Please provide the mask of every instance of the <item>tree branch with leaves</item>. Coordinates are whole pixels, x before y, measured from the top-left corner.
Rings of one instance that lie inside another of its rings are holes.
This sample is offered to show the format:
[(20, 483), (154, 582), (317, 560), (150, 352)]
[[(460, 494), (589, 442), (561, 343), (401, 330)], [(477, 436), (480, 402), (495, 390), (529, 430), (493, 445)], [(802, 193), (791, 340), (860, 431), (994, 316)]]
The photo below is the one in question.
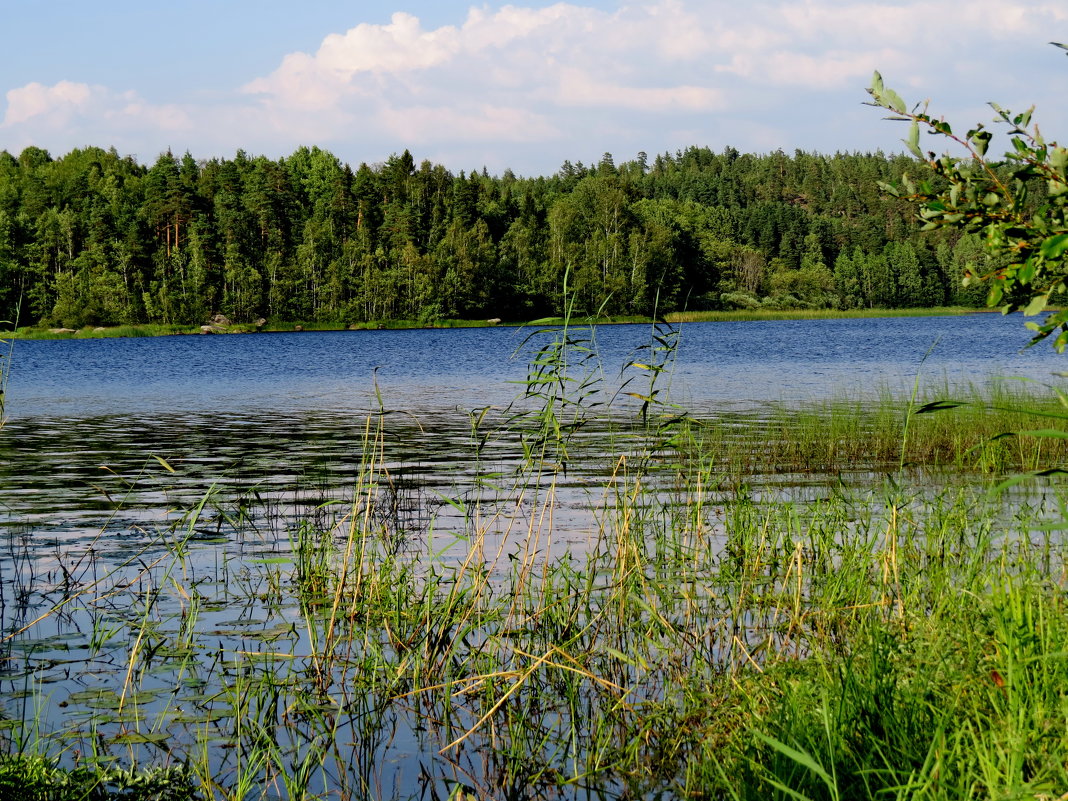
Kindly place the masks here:
[[(1044, 320), (1025, 324), (1034, 334), (1031, 345), (1056, 333), (1052, 346), (1060, 353), (1068, 346), (1068, 221), (1068, 149), (1045, 139), (1032, 119), (1033, 107), (1018, 115), (992, 102), (996, 123), (1006, 125), (1010, 147), (999, 160), (987, 155), (994, 134), (979, 123), (963, 135), (955, 133), (948, 122), (929, 113), (927, 101), (910, 109), (897, 92), (887, 87), (877, 71), (868, 90), (874, 106), (891, 111), (889, 119), (909, 122), (906, 149), (932, 169), (934, 179), (915, 181), (905, 174), (899, 184), (879, 183), (884, 191), (915, 204), (924, 231), (949, 226), (981, 234), (994, 267), (987, 271), (974, 270), (965, 276), (965, 284), (980, 280), (990, 282), (987, 306), (1000, 307), (1004, 314), (1020, 310), (1028, 317), (1048, 312)], [(924, 152), (919, 145), (921, 132), (947, 139), (960, 154)], [(1067, 51), (1068, 45), (1052, 43)]]

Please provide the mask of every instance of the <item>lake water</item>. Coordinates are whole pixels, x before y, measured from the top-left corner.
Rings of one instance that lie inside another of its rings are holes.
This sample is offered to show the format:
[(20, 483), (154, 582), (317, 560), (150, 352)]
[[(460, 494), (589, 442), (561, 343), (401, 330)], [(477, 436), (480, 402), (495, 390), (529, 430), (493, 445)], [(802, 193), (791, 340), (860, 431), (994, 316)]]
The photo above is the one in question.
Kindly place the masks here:
[[(170, 547), (160, 533), (213, 491), (210, 507), (189, 531), (187, 568), (205, 577), (202, 592), (224, 597), (248, 566), (287, 559), (294, 522), (309, 517), (328, 527), (336, 512), (323, 502), (344, 500), (366, 461), (369, 413), (387, 409), (385, 441), (376, 444), (390, 479), (392, 526), (449, 539), (463, 523), (456, 511), (480, 471), (517, 464), (520, 439), (507, 420), (537, 402), (520, 403), (529, 364), (554, 334), (506, 328), (480, 329), (341, 332), (15, 342), (12, 354), (5, 427), (0, 432), (0, 621), (6, 634), (27, 630), (4, 641), (0, 696), (9, 719), (25, 713), (26, 687), (34, 683), (66, 701), (38, 712), (47, 728), (81, 730), (100, 713), (98, 691), (121, 682), (126, 664), (91, 645), (100, 625), (83, 616), (56, 612), (76, 588), (131, 558), (139, 582)], [(884, 388), (906, 394), (920, 374), (922, 385), (956, 387), (1016, 376), (1054, 383), (1066, 362), (1046, 345), (1022, 351), (1028, 338), (1020, 317), (975, 316), (685, 324), (655, 386), (694, 415), (708, 417), (760, 409), (765, 403), (875, 394)], [(625, 392), (647, 392), (651, 365), (661, 364), (650, 325), (620, 325), (572, 332), (585, 367), (573, 366), (571, 392), (623, 418), (635, 417), (640, 403)], [(564, 488), (576, 493), (573, 507), (563, 494), (554, 521), (561, 533), (553, 548), (581, 547), (582, 492), (611, 468), (594, 460), (567, 474)], [(200, 618), (224, 642), (251, 648), (243, 632), (279, 625), (293, 610), (230, 610), (221, 604)], [(487, 451), (477, 451), (472, 413), (488, 407), (484, 424), (498, 426)], [(592, 425), (587, 444), (596, 458), (598, 427)], [(112, 600), (111, 619), (122, 619), (121, 603)], [(81, 648), (93, 658), (70, 656)], [(246, 598), (265, 595), (254, 587)]]
[[(199, 497), (213, 484), (236, 490), (280, 490), (298, 485), (342, 484), (355, 471), (368, 413), (381, 405), (395, 413), (389, 417), (391, 465), (406, 478), (447, 490), (451, 473), (463, 470), (471, 442), (470, 411), (491, 406), (498, 418), (522, 393), (529, 362), (553, 334), (511, 328), (331, 332), (249, 335), (35, 341), (15, 342), (7, 401), (8, 422), (0, 435), (0, 475), (4, 484), (0, 524), (66, 542), (97, 537), (101, 528), (129, 532), (162, 519), (181, 501)], [(1050, 381), (1065, 362), (1048, 347), (1023, 348), (1028, 339), (1020, 318), (986, 313), (969, 316), (686, 324), (679, 329), (675, 357), (658, 379), (659, 390), (699, 417), (753, 409), (767, 402), (816, 400), (840, 394), (873, 394), (884, 387), (907, 395), (919, 373), (924, 386), (979, 384), (1007, 375)], [(634, 415), (639, 402), (617, 389), (629, 378), (628, 391), (647, 392), (649, 375), (628, 363), (655, 361), (649, 325), (620, 325), (576, 330), (578, 356), (593, 352), (596, 399), (625, 417)], [(514, 438), (496, 436), (497, 458), (508, 461)], [(288, 496), (292, 513), (306, 512)], [(156, 456), (175, 469), (167, 473)]]
[[(515, 328), (329, 332), (256, 335), (29, 341), (16, 342), (8, 400), (8, 416), (14, 421), (36, 418), (80, 420), (113, 415), (179, 420), (204, 414), (244, 421), (251, 417), (358, 413), (373, 407), (375, 378), (386, 406), (418, 414), (508, 404), (516, 395), (532, 350), (545, 339)], [(841, 391), (870, 390), (881, 384), (907, 389), (919, 371), (933, 380), (944, 376), (951, 382), (982, 381), (994, 376), (1029, 376), (1046, 380), (1064, 361), (1044, 345), (1024, 350), (1028, 338), (1020, 317), (985, 313), (969, 316), (685, 324), (682, 328), (672, 386), (673, 397), (697, 410), (728, 404), (819, 398)], [(598, 326), (595, 338), (606, 378), (613, 381), (637, 348), (650, 342), (649, 325)]]

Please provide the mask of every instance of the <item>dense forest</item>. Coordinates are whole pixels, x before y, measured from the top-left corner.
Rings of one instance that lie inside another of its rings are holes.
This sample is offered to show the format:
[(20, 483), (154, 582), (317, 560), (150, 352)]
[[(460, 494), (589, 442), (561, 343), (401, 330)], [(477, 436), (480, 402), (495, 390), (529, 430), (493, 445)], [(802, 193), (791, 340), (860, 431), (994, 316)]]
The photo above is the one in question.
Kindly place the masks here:
[(961, 287), (965, 267), (984, 257), (977, 237), (949, 232), (918, 234), (910, 204), (880, 192), (876, 184), (927, 169), (912, 158), (879, 154), (743, 154), (730, 147), (720, 153), (697, 147), (616, 165), (609, 153), (593, 166), (567, 162), (551, 177), (490, 176), (485, 169), (456, 173), (424, 160), (418, 167), (408, 150), (381, 163), (352, 169), (324, 149), (303, 148), (277, 161), (238, 152), (233, 159), (202, 160), (165, 153), (149, 168), (112, 150), (89, 147), (56, 159), (32, 146), (16, 156), (0, 151), (0, 319), (73, 327), (151, 322), (197, 324), (220, 312), (239, 322), (258, 318), (346, 323), (388, 319), (495, 318), (518, 320), (558, 314), (565, 270), (583, 311), (619, 315), (730, 308), (909, 307), (982, 304), (983, 287)]

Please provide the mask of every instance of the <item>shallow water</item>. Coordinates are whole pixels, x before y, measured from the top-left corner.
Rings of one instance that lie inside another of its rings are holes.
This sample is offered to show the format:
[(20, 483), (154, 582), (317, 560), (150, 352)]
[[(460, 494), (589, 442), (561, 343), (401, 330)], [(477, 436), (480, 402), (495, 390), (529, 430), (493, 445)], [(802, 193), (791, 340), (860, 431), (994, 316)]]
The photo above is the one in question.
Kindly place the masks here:
[[(548, 339), (512, 329), (481, 329), (316, 333), (112, 340), (27, 341), (15, 343), (5, 428), (0, 432), (0, 620), (6, 633), (0, 676), (5, 715), (14, 720), (38, 717), (44, 730), (67, 731), (79, 742), (98, 735), (143, 760), (158, 755), (160, 746), (122, 738), (174, 730), (187, 712), (200, 730), (166, 745), (189, 747), (202, 736), (219, 771), (236, 769), (224, 681), (202, 642), (215, 642), (224, 653), (312, 652), (293, 602), (280, 587), (290, 580), (293, 539), (302, 519), (343, 533), (355, 489), (375, 462), (375, 527), (395, 539), (396, 553), (464, 554), (474, 526), (487, 536), (486, 570), (506, 569), (513, 541), (555, 557), (582, 551), (597, 534), (588, 501), (611, 491), (623, 468), (610, 457), (629, 449), (628, 431), (592, 423), (578, 432), (567, 471), (555, 475), (551, 527), (537, 511), (544, 485), (528, 475), (519, 501), (510, 489), (536, 419), (515, 416), (540, 402), (516, 403), (536, 350)], [(910, 391), (918, 372), (928, 385), (966, 385), (1014, 375), (1049, 381), (1063, 360), (1044, 347), (1018, 352), (1027, 339), (1019, 319), (983, 314), (964, 317), (695, 324), (683, 325), (675, 358), (658, 378), (657, 387), (697, 416), (728, 420), (773, 402)], [(384, 716), (370, 741), (353, 736), (353, 762), (390, 797), (418, 794), (418, 775), (432, 784), (465, 769), (438, 761), (435, 742), (410, 716), (367, 709), (364, 717)], [(649, 326), (600, 327), (586, 346), (600, 355), (585, 403), (594, 417), (610, 406), (618, 419), (636, 419), (639, 403), (627, 391), (648, 392), (648, 372), (628, 362), (654, 363)], [(156, 647), (139, 672), (134, 707), (117, 711), (136, 631), (157, 626)], [(779, 476), (803, 497), (820, 497), (823, 478)]]

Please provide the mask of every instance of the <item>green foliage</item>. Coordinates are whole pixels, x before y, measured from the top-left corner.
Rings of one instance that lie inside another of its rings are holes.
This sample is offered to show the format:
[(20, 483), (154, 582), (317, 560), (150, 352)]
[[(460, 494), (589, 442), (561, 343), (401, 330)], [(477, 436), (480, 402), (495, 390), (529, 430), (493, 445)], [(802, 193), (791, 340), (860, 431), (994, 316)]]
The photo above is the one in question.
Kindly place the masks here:
[(14, 801), (107, 801), (112, 798), (127, 801), (192, 801), (200, 796), (193, 784), (190, 772), (183, 767), (177, 766), (137, 771), (112, 768), (94, 768), (84, 766), (69, 770), (58, 767), (52, 759), (38, 755), (19, 755), (0, 758), (0, 797)]
[[(952, 297), (956, 273), (927, 263), (919, 237), (907, 224), (908, 206), (877, 191), (875, 182), (889, 180), (908, 163), (900, 157), (878, 154), (743, 154), (694, 147), (618, 165), (607, 153), (596, 166), (566, 163), (556, 175), (530, 178), (449, 171), (403, 152), (381, 164), (351, 168), (319, 148), (300, 148), (287, 158), (272, 160), (238, 151), (232, 158), (203, 161), (166, 152), (144, 167), (112, 150), (85, 148), (54, 159), (42, 149), (29, 148), (17, 157), (0, 151), (0, 319), (10, 319), (22, 293), (25, 320), (49, 327), (202, 324), (218, 312), (241, 324), (264, 318), (350, 325), (385, 320), (431, 321), (440, 318), (526, 320), (564, 314), (558, 288), (567, 268), (580, 315), (644, 316), (682, 310), (899, 307)], [(880, 261), (889, 242), (911, 246), (919, 262)], [(844, 252), (856, 266), (852, 277), (834, 270)], [(955, 236), (940, 239), (946, 259), (952, 256)]]
[[(987, 305), (1001, 307), (1004, 313), (1022, 311), (1029, 316), (1039, 315), (1052, 303), (1064, 303), (1068, 279), (1068, 149), (1046, 140), (1032, 121), (1033, 108), (1018, 115), (991, 102), (998, 123), (1006, 125), (1009, 147), (999, 160), (987, 155), (994, 134), (979, 123), (962, 135), (955, 133), (949, 123), (930, 114), (926, 103), (909, 109), (900, 96), (886, 86), (877, 72), (868, 91), (875, 105), (893, 112), (892, 119), (910, 122), (905, 144), (910, 152), (928, 167), (933, 177), (916, 181), (906, 173), (899, 184), (881, 183), (884, 190), (918, 208), (918, 215), (926, 231), (950, 228), (981, 235), (990, 259), (986, 266), (969, 265), (964, 279), (966, 284), (979, 280), (990, 282)], [(1068, 344), (1068, 307), (1052, 311), (1039, 323), (1026, 324), (1035, 334), (1032, 345), (1058, 331), (1052, 346), (1061, 353)], [(921, 132), (947, 139), (960, 149), (961, 155), (926, 153), (920, 147)]]

